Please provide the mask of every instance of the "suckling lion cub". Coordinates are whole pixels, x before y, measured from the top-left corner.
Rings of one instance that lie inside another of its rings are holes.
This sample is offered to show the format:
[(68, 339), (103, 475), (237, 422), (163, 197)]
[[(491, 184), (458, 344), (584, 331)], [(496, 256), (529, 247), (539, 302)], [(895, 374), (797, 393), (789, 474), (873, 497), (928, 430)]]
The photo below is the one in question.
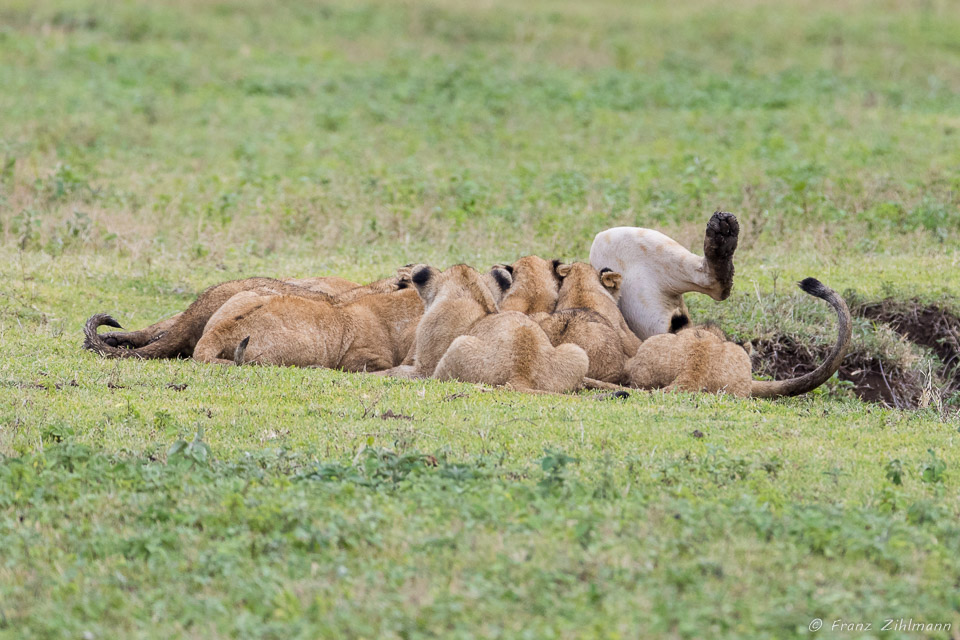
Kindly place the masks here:
[[(555, 265), (555, 270), (564, 273), (555, 312), (548, 314), (534, 314), (530, 317), (538, 322), (554, 346), (566, 343), (576, 344), (585, 350), (590, 362), (588, 374), (589, 378), (612, 383), (621, 383), (626, 358), (622, 339), (614, 322), (623, 322), (615, 303), (619, 297), (620, 275), (607, 270), (601, 275), (592, 266), (582, 263), (572, 265)], [(600, 312), (614, 313), (613, 323)]]
[[(415, 370), (418, 375), (508, 387), (523, 391), (565, 392), (579, 389), (590, 365), (586, 354), (579, 346), (567, 344), (554, 348), (541, 328), (524, 314), (514, 311), (499, 312), (495, 298), (476, 270), (466, 265), (455, 265), (442, 272), (426, 265), (418, 265), (412, 272), (412, 281), (424, 302), (424, 314), (417, 328)], [(491, 272), (503, 291), (511, 285), (509, 271), (496, 268)]]
[(690, 327), (673, 334), (660, 334), (649, 337), (640, 347), (635, 357), (626, 363), (626, 372), (632, 386), (644, 389), (662, 388), (689, 391), (723, 392), (742, 397), (772, 397), (800, 395), (820, 386), (836, 372), (847, 350), (851, 334), (851, 319), (845, 302), (832, 290), (813, 278), (807, 278), (798, 285), (807, 293), (825, 300), (835, 309), (839, 321), (838, 339), (827, 361), (808, 374), (784, 381), (759, 381), (752, 378), (750, 357), (742, 347), (728, 340), (717, 327)]
[(598, 271), (588, 263), (576, 262), (571, 264), (561, 264), (556, 267), (556, 272), (563, 279), (557, 302), (556, 310), (583, 308), (591, 309), (605, 318), (618, 333), (624, 355), (631, 358), (640, 346), (640, 341), (627, 325), (618, 305), (622, 275), (605, 268), (599, 271), (599, 283), (597, 287)]
[(288, 295), (336, 304), (345, 304), (369, 294), (395, 291), (398, 287), (397, 278), (387, 278), (364, 286), (336, 277), (322, 277), (284, 281), (267, 278), (250, 278), (221, 283), (208, 288), (184, 311), (139, 331), (98, 334), (97, 329), (102, 325), (120, 328), (119, 323), (108, 314), (94, 314), (84, 326), (84, 347), (105, 357), (116, 358), (137, 358), (144, 359), (190, 357), (213, 315), (237, 294), (254, 294), (261, 296)]
[(537, 313), (552, 313), (555, 309), (559, 292), (560, 279), (555, 269), (560, 264), (559, 260), (548, 261), (532, 254), (519, 259), (510, 265), (498, 265), (494, 267), (510, 271), (512, 282), (499, 306), (501, 311), (516, 311), (529, 315)]

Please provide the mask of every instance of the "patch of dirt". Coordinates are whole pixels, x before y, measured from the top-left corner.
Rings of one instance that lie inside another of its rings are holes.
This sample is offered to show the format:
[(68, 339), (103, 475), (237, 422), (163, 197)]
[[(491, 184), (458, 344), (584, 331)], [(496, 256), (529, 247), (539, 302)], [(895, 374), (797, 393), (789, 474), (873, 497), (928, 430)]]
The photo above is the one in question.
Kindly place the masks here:
[[(886, 362), (854, 349), (845, 358), (838, 372), (840, 380), (848, 381), (853, 384), (853, 391), (861, 400), (888, 405), (897, 408), (917, 408), (923, 388), (922, 381), (917, 372), (903, 370), (895, 363)], [(755, 372), (780, 380), (800, 376), (812, 371), (825, 360), (830, 350), (830, 345), (814, 346), (800, 343), (788, 336), (777, 336), (770, 340), (753, 341), (754, 352), (753, 359)]]
[[(937, 373), (945, 385), (939, 390), (944, 397), (960, 391), (960, 318), (946, 309), (933, 305), (925, 305), (915, 301), (888, 300), (856, 304), (852, 310), (853, 315), (866, 318), (886, 325), (909, 341), (932, 350), (942, 362)], [(918, 371), (902, 369), (899, 364), (864, 352), (855, 345), (840, 367), (839, 379), (852, 383), (854, 392), (862, 400), (904, 409), (919, 407), (925, 381)], [(789, 336), (776, 336), (772, 339), (754, 341), (753, 363), (755, 371), (779, 380), (802, 375), (813, 370), (829, 353), (830, 345), (810, 345), (798, 342)]]

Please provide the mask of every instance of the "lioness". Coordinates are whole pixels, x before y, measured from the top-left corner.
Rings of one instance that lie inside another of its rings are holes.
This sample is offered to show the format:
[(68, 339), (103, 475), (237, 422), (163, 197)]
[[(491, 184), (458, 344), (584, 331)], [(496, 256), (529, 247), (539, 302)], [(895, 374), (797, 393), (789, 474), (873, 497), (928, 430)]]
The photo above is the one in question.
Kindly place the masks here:
[(730, 295), (734, 276), (733, 256), (738, 243), (739, 225), (733, 214), (717, 210), (708, 222), (704, 242), (704, 257), (697, 256), (664, 234), (650, 229), (627, 227), (612, 228), (598, 234), (590, 249), (590, 262), (597, 269), (608, 268), (623, 275), (620, 308), (628, 326), (641, 339), (671, 331), (676, 332), (689, 324), (691, 320), (682, 296), (687, 292), (705, 293), (716, 300), (724, 300)]
[(424, 308), (419, 296), (412, 288), (388, 293), (369, 294), (343, 305), (335, 305), (328, 301), (308, 299), (300, 296), (280, 295), (263, 297), (250, 295), (234, 308), (238, 315), (224, 318), (207, 329), (194, 348), (193, 358), (198, 361), (225, 364), (243, 364), (247, 363), (342, 369), (348, 371), (379, 371), (399, 365), (410, 351), (416, 327)]
[[(143, 329), (135, 331), (118, 331), (99, 334), (100, 339), (108, 346), (132, 349), (141, 347), (154, 341), (173, 326), (183, 316), (182, 311)], [(359, 291), (363, 285), (341, 278), (333, 276), (296, 279), (289, 278), (281, 279), (281, 282), (338, 298), (350, 291)], [(261, 285), (254, 283), (260, 279), (245, 279), (237, 281), (230, 281), (231, 287), (236, 287), (235, 283), (248, 283), (239, 287), (248, 286), (255, 287), (250, 289), (239, 288), (239, 292), (252, 291), (264, 295), (271, 294), (269, 290)]]
[[(569, 344), (553, 347), (541, 327), (522, 313), (514, 311), (499, 312), (494, 297), (476, 270), (466, 265), (455, 265), (442, 272), (428, 265), (418, 265), (412, 272), (412, 283), (424, 301), (424, 314), (417, 328), (414, 368), (417, 375), (502, 386), (524, 391), (564, 392), (579, 389), (590, 365), (586, 353), (579, 347)], [(512, 281), (507, 270), (494, 269), (492, 273), (503, 291), (508, 289)]]
[(651, 337), (644, 341), (634, 358), (627, 362), (625, 369), (631, 386), (646, 389), (664, 388), (690, 391), (725, 392), (735, 396), (767, 398), (798, 395), (819, 387), (836, 372), (848, 348), (851, 335), (851, 320), (847, 305), (834, 291), (813, 278), (807, 278), (798, 284), (807, 293), (827, 301), (836, 311), (838, 318), (838, 339), (827, 360), (810, 373), (796, 378), (780, 381), (760, 381), (752, 379), (750, 356), (742, 347), (727, 340), (721, 331), (714, 327), (688, 327), (675, 334), (662, 334)]
[[(338, 278), (313, 278), (286, 282), (269, 278), (251, 278), (220, 283), (207, 289), (183, 312), (137, 332), (116, 332), (99, 335), (96, 329), (102, 325), (120, 328), (119, 323), (108, 314), (94, 314), (84, 326), (84, 347), (106, 357), (121, 358), (133, 357), (142, 359), (190, 357), (211, 316), (237, 293), (250, 292), (260, 295), (293, 295), (313, 300), (335, 303), (346, 303), (371, 293), (392, 291), (398, 288), (398, 278), (391, 277), (363, 286)], [(297, 282), (307, 285), (301, 287)]]

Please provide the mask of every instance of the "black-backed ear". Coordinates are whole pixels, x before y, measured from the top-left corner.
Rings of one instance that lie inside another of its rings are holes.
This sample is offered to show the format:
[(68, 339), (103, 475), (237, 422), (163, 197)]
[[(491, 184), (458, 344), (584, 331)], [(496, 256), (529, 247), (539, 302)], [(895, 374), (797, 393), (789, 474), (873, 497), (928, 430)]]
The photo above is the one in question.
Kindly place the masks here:
[(509, 265), (503, 265), (503, 268), (512, 275), (514, 274), (514, 268), (513, 266), (508, 264)]
[(612, 272), (612, 269), (605, 267), (598, 272), (602, 275), (601, 276), (605, 273), (610, 272)]
[(491, 272), (497, 284), (502, 292), (506, 292), (511, 286), (513, 281), (512, 277), (512, 273), (504, 268), (499, 268), (499, 267), (492, 270)]
[(572, 269), (573, 265), (571, 264), (564, 264), (557, 260), (554, 260), (554, 272), (558, 278), (564, 278), (569, 274)]
[(670, 323), (670, 333), (676, 333), (689, 325), (690, 321), (689, 317), (683, 313), (672, 316)]
[(415, 267), (410, 278), (415, 286), (420, 287), (424, 286), (431, 280), (435, 273), (435, 269), (429, 266), (424, 265)]
[(559, 276), (559, 274), (557, 274), (557, 270), (560, 265), (561, 267), (562, 261), (559, 259), (553, 259), (551, 262), (552, 266), (552, 270), (554, 274)]

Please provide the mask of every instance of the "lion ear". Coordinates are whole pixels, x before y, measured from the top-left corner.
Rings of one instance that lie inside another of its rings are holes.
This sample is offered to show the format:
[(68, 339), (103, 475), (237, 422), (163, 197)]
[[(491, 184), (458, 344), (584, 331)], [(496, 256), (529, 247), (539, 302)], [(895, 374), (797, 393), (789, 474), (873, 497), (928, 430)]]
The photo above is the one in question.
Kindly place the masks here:
[(396, 274), (398, 282), (401, 288), (404, 288), (410, 284), (412, 275), (412, 272), (415, 265), (409, 265), (409, 264), (397, 269)]
[(561, 278), (565, 278), (569, 274), (571, 270), (573, 265), (569, 264), (564, 264), (559, 260), (554, 259), (553, 264), (553, 268), (554, 272), (557, 276)]
[(601, 272), (600, 277), (601, 284), (609, 291), (614, 294), (619, 291), (622, 281), (622, 274), (605, 269)]
[(438, 270), (428, 265), (419, 264), (411, 268), (411, 280), (415, 286), (419, 289), (423, 288), (426, 285), (436, 276)]
[(503, 267), (499, 266), (491, 270), (491, 274), (493, 275), (494, 279), (502, 292), (506, 292), (513, 283), (512, 272)]

